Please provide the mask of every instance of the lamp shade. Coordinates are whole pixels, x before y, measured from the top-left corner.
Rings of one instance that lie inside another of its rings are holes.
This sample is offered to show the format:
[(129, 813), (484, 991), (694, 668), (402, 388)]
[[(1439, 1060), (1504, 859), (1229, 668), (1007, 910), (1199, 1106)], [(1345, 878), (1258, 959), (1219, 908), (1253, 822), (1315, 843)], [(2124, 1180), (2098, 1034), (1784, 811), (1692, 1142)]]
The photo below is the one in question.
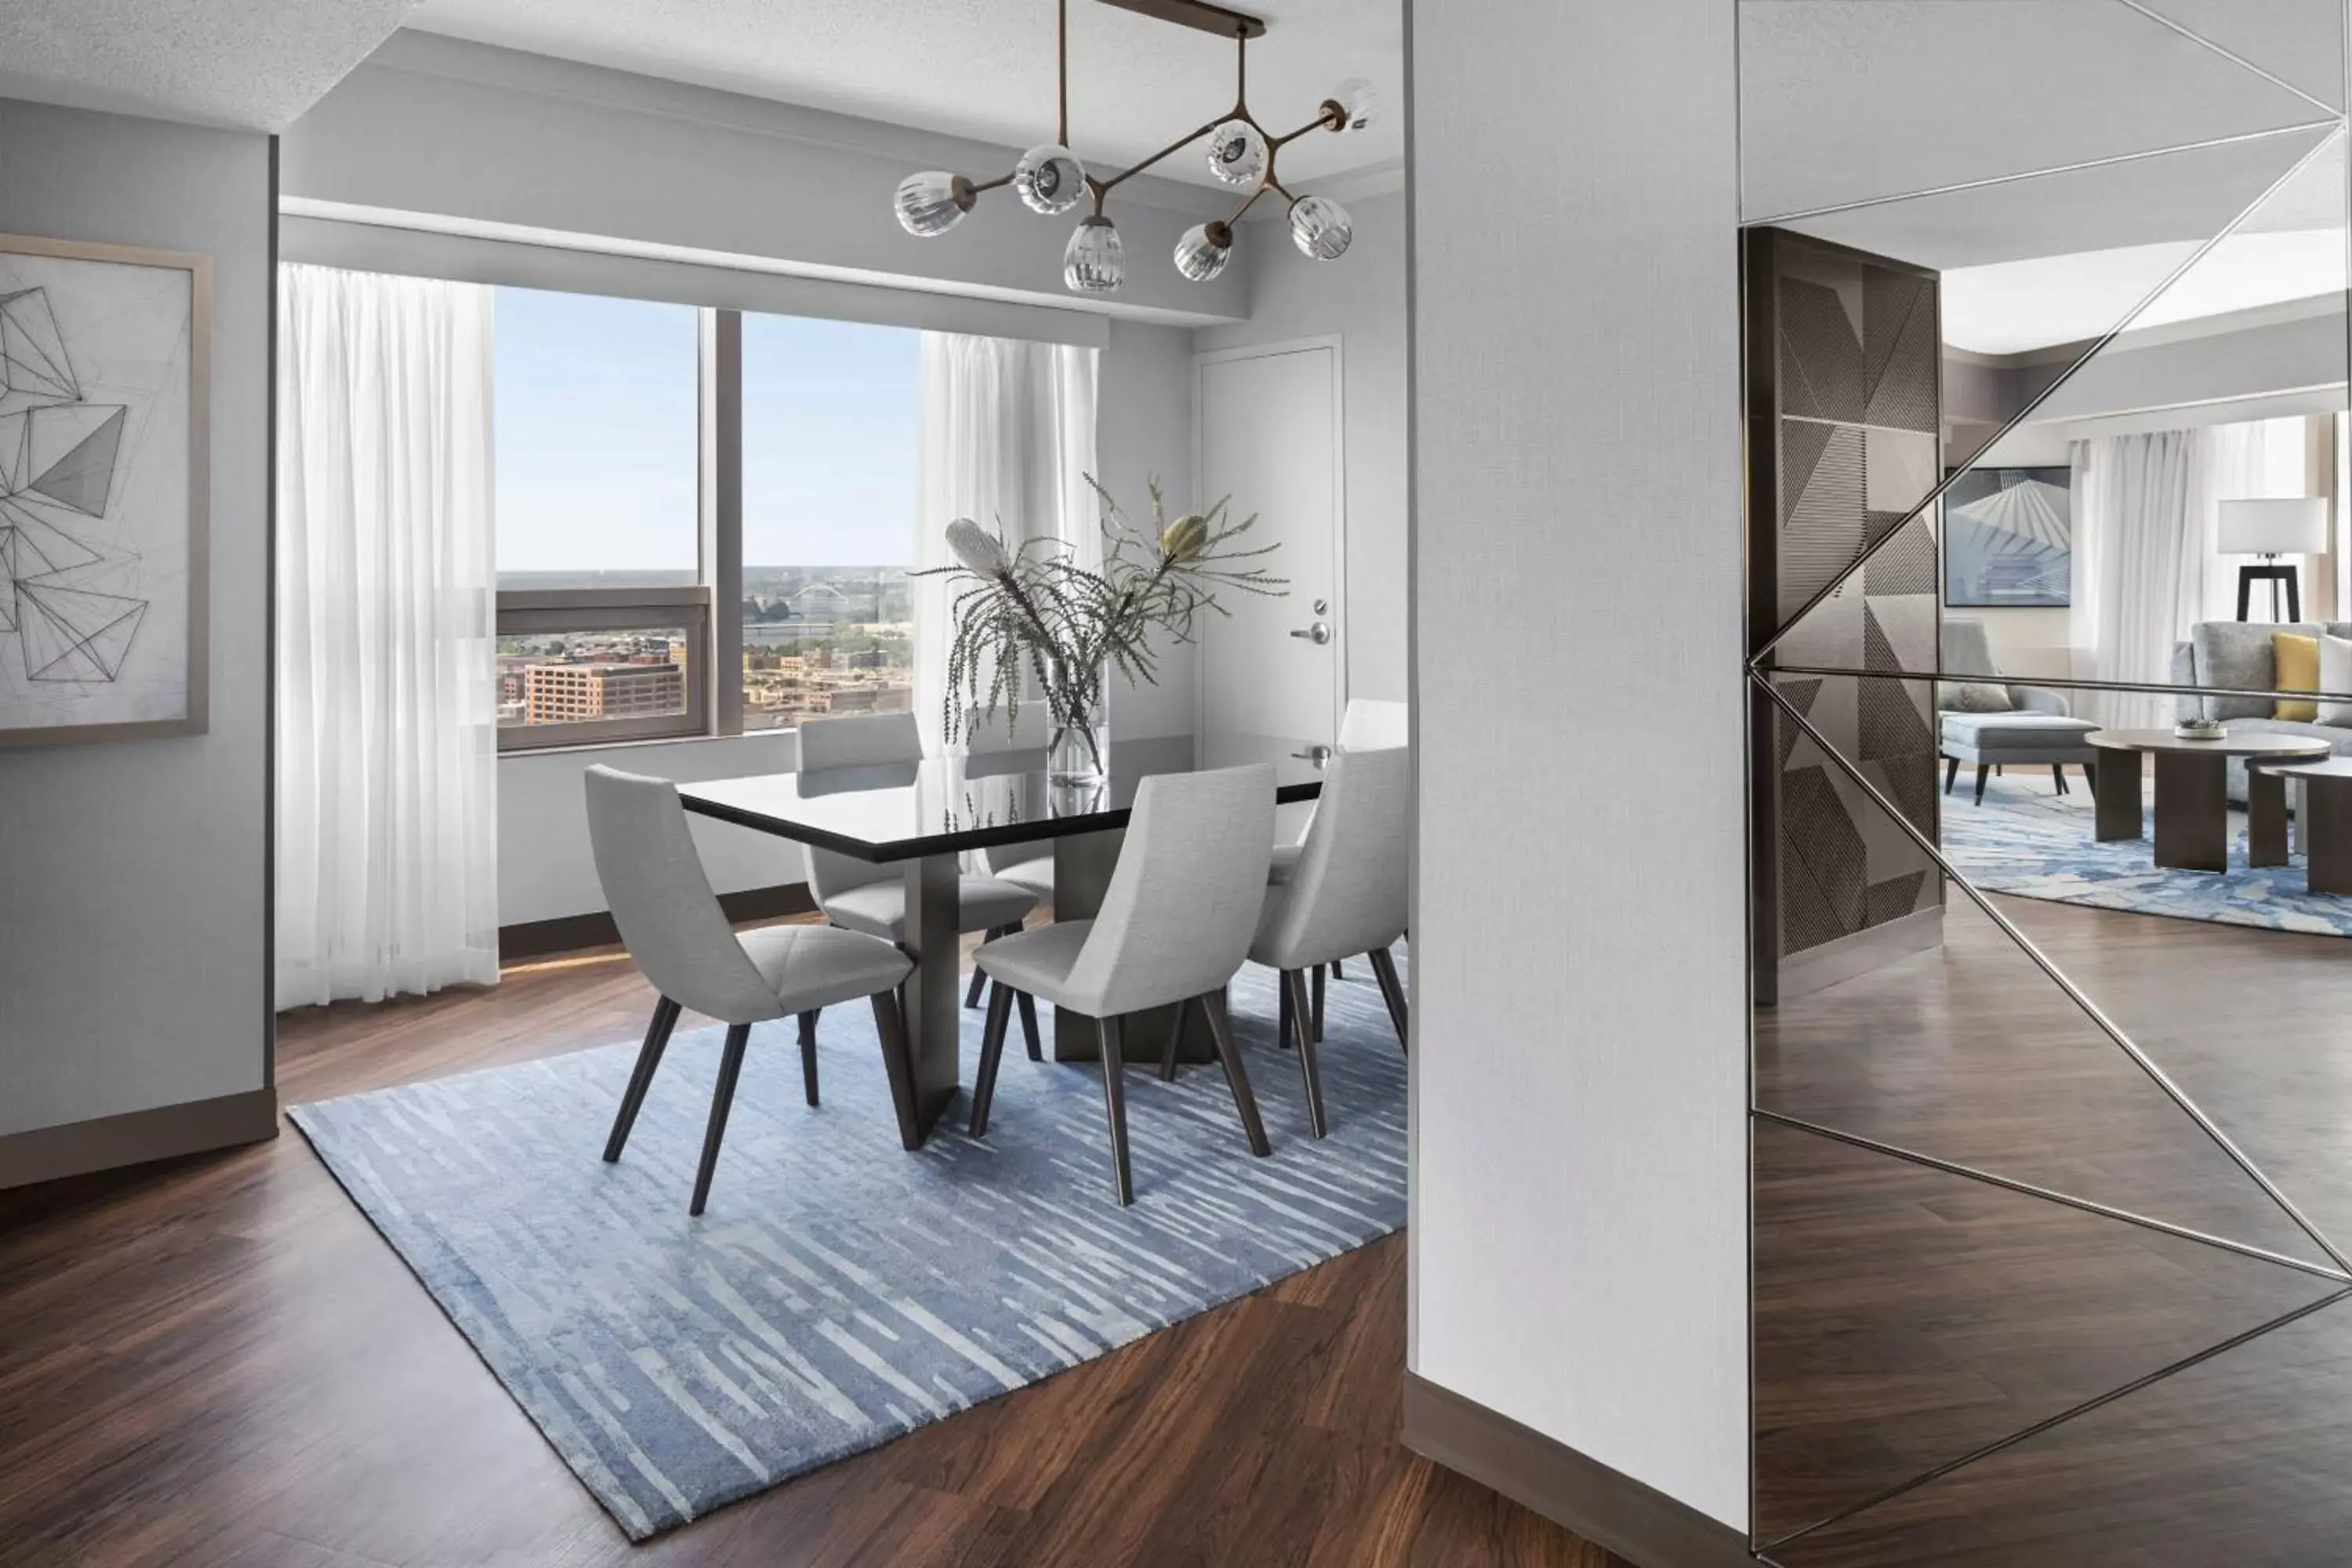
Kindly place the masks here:
[(2327, 502), (2323, 498), (2285, 498), (2282, 499), (2229, 499), (2219, 502), (2218, 552), (2224, 554), (2317, 554), (2326, 550)]

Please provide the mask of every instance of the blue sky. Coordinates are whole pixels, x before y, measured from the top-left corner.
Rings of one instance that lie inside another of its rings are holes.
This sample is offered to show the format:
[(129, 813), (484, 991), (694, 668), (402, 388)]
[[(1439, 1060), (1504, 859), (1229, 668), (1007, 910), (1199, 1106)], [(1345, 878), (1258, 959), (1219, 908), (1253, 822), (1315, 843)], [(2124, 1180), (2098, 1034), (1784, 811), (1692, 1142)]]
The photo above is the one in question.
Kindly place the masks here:
[[(691, 571), (697, 563), (697, 313), (688, 306), (501, 288), (495, 305), (498, 564), (500, 571)], [(748, 314), (744, 321), (745, 565), (862, 565), (911, 561), (914, 553), (919, 411), (919, 334), (909, 329)]]

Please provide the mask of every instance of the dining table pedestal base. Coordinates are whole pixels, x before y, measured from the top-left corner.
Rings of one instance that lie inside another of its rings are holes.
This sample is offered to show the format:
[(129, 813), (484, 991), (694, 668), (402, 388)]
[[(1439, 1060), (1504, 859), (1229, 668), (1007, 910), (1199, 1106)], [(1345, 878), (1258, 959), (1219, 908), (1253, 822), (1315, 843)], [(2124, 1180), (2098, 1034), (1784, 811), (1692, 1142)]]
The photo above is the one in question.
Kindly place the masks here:
[(916, 964), (904, 984), (904, 1013), (914, 1095), (915, 1124), (925, 1138), (959, 1091), (961, 987), (959, 977), (961, 867), (958, 855), (914, 858), (904, 862), (906, 905), (905, 949)]
[[(1054, 910), (1056, 921), (1091, 919), (1099, 911), (1118, 862), (1123, 830), (1061, 836), (1054, 841), (1055, 879)], [(1170, 1033), (1178, 1029), (1180, 1007), (1171, 1005), (1127, 1016), (1122, 1021), (1122, 1058), (1130, 1070), (1157, 1068)], [(1057, 1062), (1092, 1062), (1101, 1059), (1096, 1020), (1058, 1007), (1055, 1010), (1051, 1058)], [(1177, 1060), (1204, 1063), (1216, 1061), (1210, 1033), (1195, 1020), (1195, 1027), (1183, 1032)]]

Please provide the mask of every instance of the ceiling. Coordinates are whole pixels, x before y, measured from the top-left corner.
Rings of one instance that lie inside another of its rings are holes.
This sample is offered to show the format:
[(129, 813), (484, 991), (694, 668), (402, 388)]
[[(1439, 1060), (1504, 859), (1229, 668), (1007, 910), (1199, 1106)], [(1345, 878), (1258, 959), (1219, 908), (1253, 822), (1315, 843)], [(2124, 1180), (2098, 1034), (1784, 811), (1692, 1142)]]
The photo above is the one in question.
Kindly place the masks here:
[(280, 132), (393, 32), (414, 0), (7, 0), (0, 5), (0, 97), (153, 116), (245, 131)]
[[(409, 27), (1014, 147), (1051, 141), (1055, 128), (1055, 0), (428, 0), (406, 17)], [(1257, 119), (1279, 134), (1307, 122), (1342, 79), (1362, 76), (1379, 84), (1385, 111), (1365, 132), (1312, 134), (1283, 152), (1280, 173), (1294, 191), (1349, 174), (1402, 167), (1402, 0), (1265, 0), (1243, 6), (1267, 20), (1266, 34), (1249, 47), (1249, 103)], [(1069, 0), (1072, 147), (1094, 173), (1144, 157), (1231, 107), (1235, 46), (1212, 36), (1087, 0)], [(1154, 174), (1213, 186), (1201, 156), (1189, 151), (1154, 167)]]

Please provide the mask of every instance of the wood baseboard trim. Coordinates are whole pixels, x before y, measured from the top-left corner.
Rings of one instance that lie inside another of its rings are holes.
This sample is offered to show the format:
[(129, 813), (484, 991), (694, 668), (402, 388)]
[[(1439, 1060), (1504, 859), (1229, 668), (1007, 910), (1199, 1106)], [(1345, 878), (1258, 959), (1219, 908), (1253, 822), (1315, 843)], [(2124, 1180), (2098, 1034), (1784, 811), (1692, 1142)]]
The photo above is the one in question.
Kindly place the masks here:
[(1641, 1568), (1751, 1568), (1754, 1560), (1743, 1533), (1607, 1466), (1463, 1396), (1408, 1373), (1404, 1376), (1402, 1440), (1406, 1447), (1528, 1507)]
[[(593, 912), (501, 927), (499, 939), (500, 962), (504, 963), (619, 943), (620, 937), (609, 911)], [(817, 908), (805, 884), (789, 884), (719, 895), (719, 901), (730, 921), (738, 923), (813, 913)]]
[(0, 1190), (276, 1138), (279, 1131), (275, 1089), (265, 1089), (0, 1136)]

